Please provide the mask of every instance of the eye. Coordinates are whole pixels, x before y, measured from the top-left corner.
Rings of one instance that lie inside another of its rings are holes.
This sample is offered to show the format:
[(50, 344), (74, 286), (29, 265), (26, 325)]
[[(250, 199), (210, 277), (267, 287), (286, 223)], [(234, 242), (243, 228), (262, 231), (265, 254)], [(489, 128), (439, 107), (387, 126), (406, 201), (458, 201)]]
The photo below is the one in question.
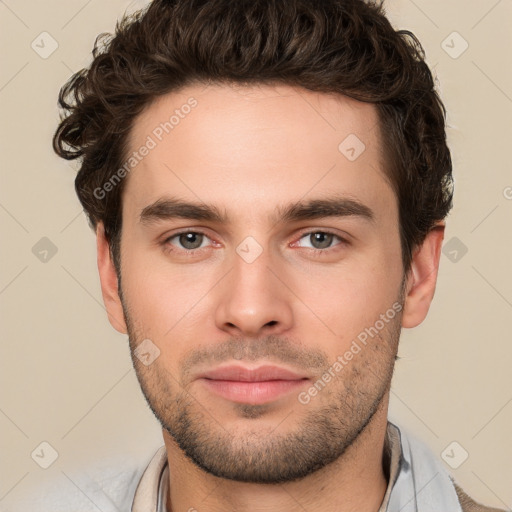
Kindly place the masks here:
[[(299, 247), (308, 247), (314, 250), (324, 251), (333, 247), (333, 243), (336, 239), (342, 243), (346, 241), (339, 236), (329, 232), (323, 231), (316, 231), (303, 234), (298, 243)], [(302, 242), (302, 240), (306, 240), (306, 243)], [(308, 241), (310, 245), (307, 245)]]
[[(165, 240), (165, 244), (169, 244), (180, 249), (187, 251), (191, 251), (202, 248), (208, 246), (208, 243), (204, 244), (202, 243), (208, 241), (209, 239), (204, 233), (192, 231), (188, 231), (175, 234)], [(172, 241), (176, 240), (176, 242)]]

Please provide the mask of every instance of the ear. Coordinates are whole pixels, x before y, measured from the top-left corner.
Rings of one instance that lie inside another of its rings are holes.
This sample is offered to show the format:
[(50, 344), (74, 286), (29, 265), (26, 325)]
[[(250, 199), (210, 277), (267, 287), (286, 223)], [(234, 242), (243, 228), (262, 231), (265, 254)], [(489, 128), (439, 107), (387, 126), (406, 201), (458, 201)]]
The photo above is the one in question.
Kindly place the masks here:
[(97, 262), (101, 285), (103, 299), (106, 309), (109, 321), (114, 328), (119, 332), (123, 334), (127, 334), (127, 329), (122, 306), (118, 291), (118, 280), (114, 265), (112, 260), (108, 241), (106, 239), (103, 223), (98, 223), (96, 230), (97, 242)]
[(427, 235), (421, 246), (417, 247), (413, 253), (411, 266), (407, 277), (406, 292), (402, 322), (402, 326), (406, 328), (416, 327), (426, 318), (435, 290), (438, 272), (442, 243), (444, 237), (445, 227), (445, 223), (441, 222), (434, 227)]

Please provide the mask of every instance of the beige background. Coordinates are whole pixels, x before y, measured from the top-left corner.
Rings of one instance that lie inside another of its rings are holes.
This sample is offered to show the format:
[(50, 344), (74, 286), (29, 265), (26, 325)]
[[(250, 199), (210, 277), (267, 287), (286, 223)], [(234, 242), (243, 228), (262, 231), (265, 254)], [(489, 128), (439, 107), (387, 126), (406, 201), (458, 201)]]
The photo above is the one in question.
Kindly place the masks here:
[[(103, 308), (95, 263), (94, 239), (73, 191), (74, 167), (54, 156), (50, 143), (58, 119), (56, 100), (59, 88), (73, 72), (87, 65), (96, 34), (113, 29), (117, 16), (143, 6), (145, 2), (77, 0), (39, 2), (0, 0), (0, 31), (2, 54), (0, 80), (2, 185), (0, 191), (0, 223), (2, 231), (0, 289), (1, 323), (1, 380), (0, 413), (1, 445), (0, 510), (12, 510), (31, 488), (52, 478), (64, 489), (79, 488), (83, 470), (126, 455), (143, 467), (163, 440), (158, 425), (146, 405), (131, 366), (126, 339), (110, 328)], [(502, 508), (512, 507), (512, 270), (512, 176), (510, 160), (512, 104), (511, 42), (512, 0), (447, 1), (388, 0), (388, 11), (395, 26), (412, 30), (424, 44), (429, 64), (435, 69), (443, 99), (448, 107), (449, 139), (452, 150), (456, 183), (455, 206), (449, 218), (445, 244), (436, 296), (428, 319), (417, 329), (404, 331), (393, 386), (390, 418), (414, 431), (439, 455), (455, 440), (470, 456), (452, 474), (474, 498)], [(59, 453), (57, 460), (45, 471), (30, 456), (44, 440)], [(48, 237), (58, 250), (44, 263), (31, 250), (42, 237)], [(34, 40), (39, 52), (51, 50), (51, 40), (39, 34), (47, 31), (59, 46), (46, 60), (30, 47)], [(452, 461), (462, 456), (461, 448), (455, 447)], [(470, 46), (455, 59), (466, 41)]]

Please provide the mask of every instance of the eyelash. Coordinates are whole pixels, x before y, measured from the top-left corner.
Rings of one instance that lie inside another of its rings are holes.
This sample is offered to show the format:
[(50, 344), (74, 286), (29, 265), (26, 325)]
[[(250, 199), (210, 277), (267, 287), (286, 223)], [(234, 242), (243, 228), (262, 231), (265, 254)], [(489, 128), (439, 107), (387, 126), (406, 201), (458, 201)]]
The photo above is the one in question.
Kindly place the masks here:
[[(199, 230), (184, 230), (167, 237), (162, 243), (165, 250), (169, 252), (180, 252), (188, 256), (193, 256), (203, 249), (207, 249), (209, 247), (205, 247), (194, 249), (178, 249), (171, 245), (169, 241), (183, 234), (192, 234), (201, 235), (209, 239), (211, 238), (204, 232)], [(332, 235), (339, 240), (339, 243), (326, 249), (306, 248), (315, 255), (322, 255), (332, 251), (341, 245), (349, 245), (348, 241), (332, 231), (326, 230), (313, 230), (311, 231), (303, 232), (298, 239), (299, 240), (309, 235), (320, 233), (328, 235)]]

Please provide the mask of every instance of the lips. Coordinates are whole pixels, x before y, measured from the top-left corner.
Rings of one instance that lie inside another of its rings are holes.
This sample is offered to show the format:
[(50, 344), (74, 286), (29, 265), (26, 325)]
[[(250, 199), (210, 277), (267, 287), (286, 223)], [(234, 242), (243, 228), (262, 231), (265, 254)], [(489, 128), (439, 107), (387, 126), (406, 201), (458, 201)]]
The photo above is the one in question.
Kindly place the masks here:
[(261, 404), (273, 401), (303, 386), (310, 379), (287, 369), (275, 366), (261, 366), (253, 369), (240, 366), (228, 366), (207, 371), (199, 375), (197, 379), (211, 392), (233, 402), (252, 404)]
[(237, 366), (229, 366), (222, 368), (217, 368), (206, 372), (200, 375), (200, 378), (229, 381), (256, 382), (278, 380), (300, 380), (306, 378), (302, 375), (297, 374), (289, 370), (274, 366), (263, 366), (253, 369)]

